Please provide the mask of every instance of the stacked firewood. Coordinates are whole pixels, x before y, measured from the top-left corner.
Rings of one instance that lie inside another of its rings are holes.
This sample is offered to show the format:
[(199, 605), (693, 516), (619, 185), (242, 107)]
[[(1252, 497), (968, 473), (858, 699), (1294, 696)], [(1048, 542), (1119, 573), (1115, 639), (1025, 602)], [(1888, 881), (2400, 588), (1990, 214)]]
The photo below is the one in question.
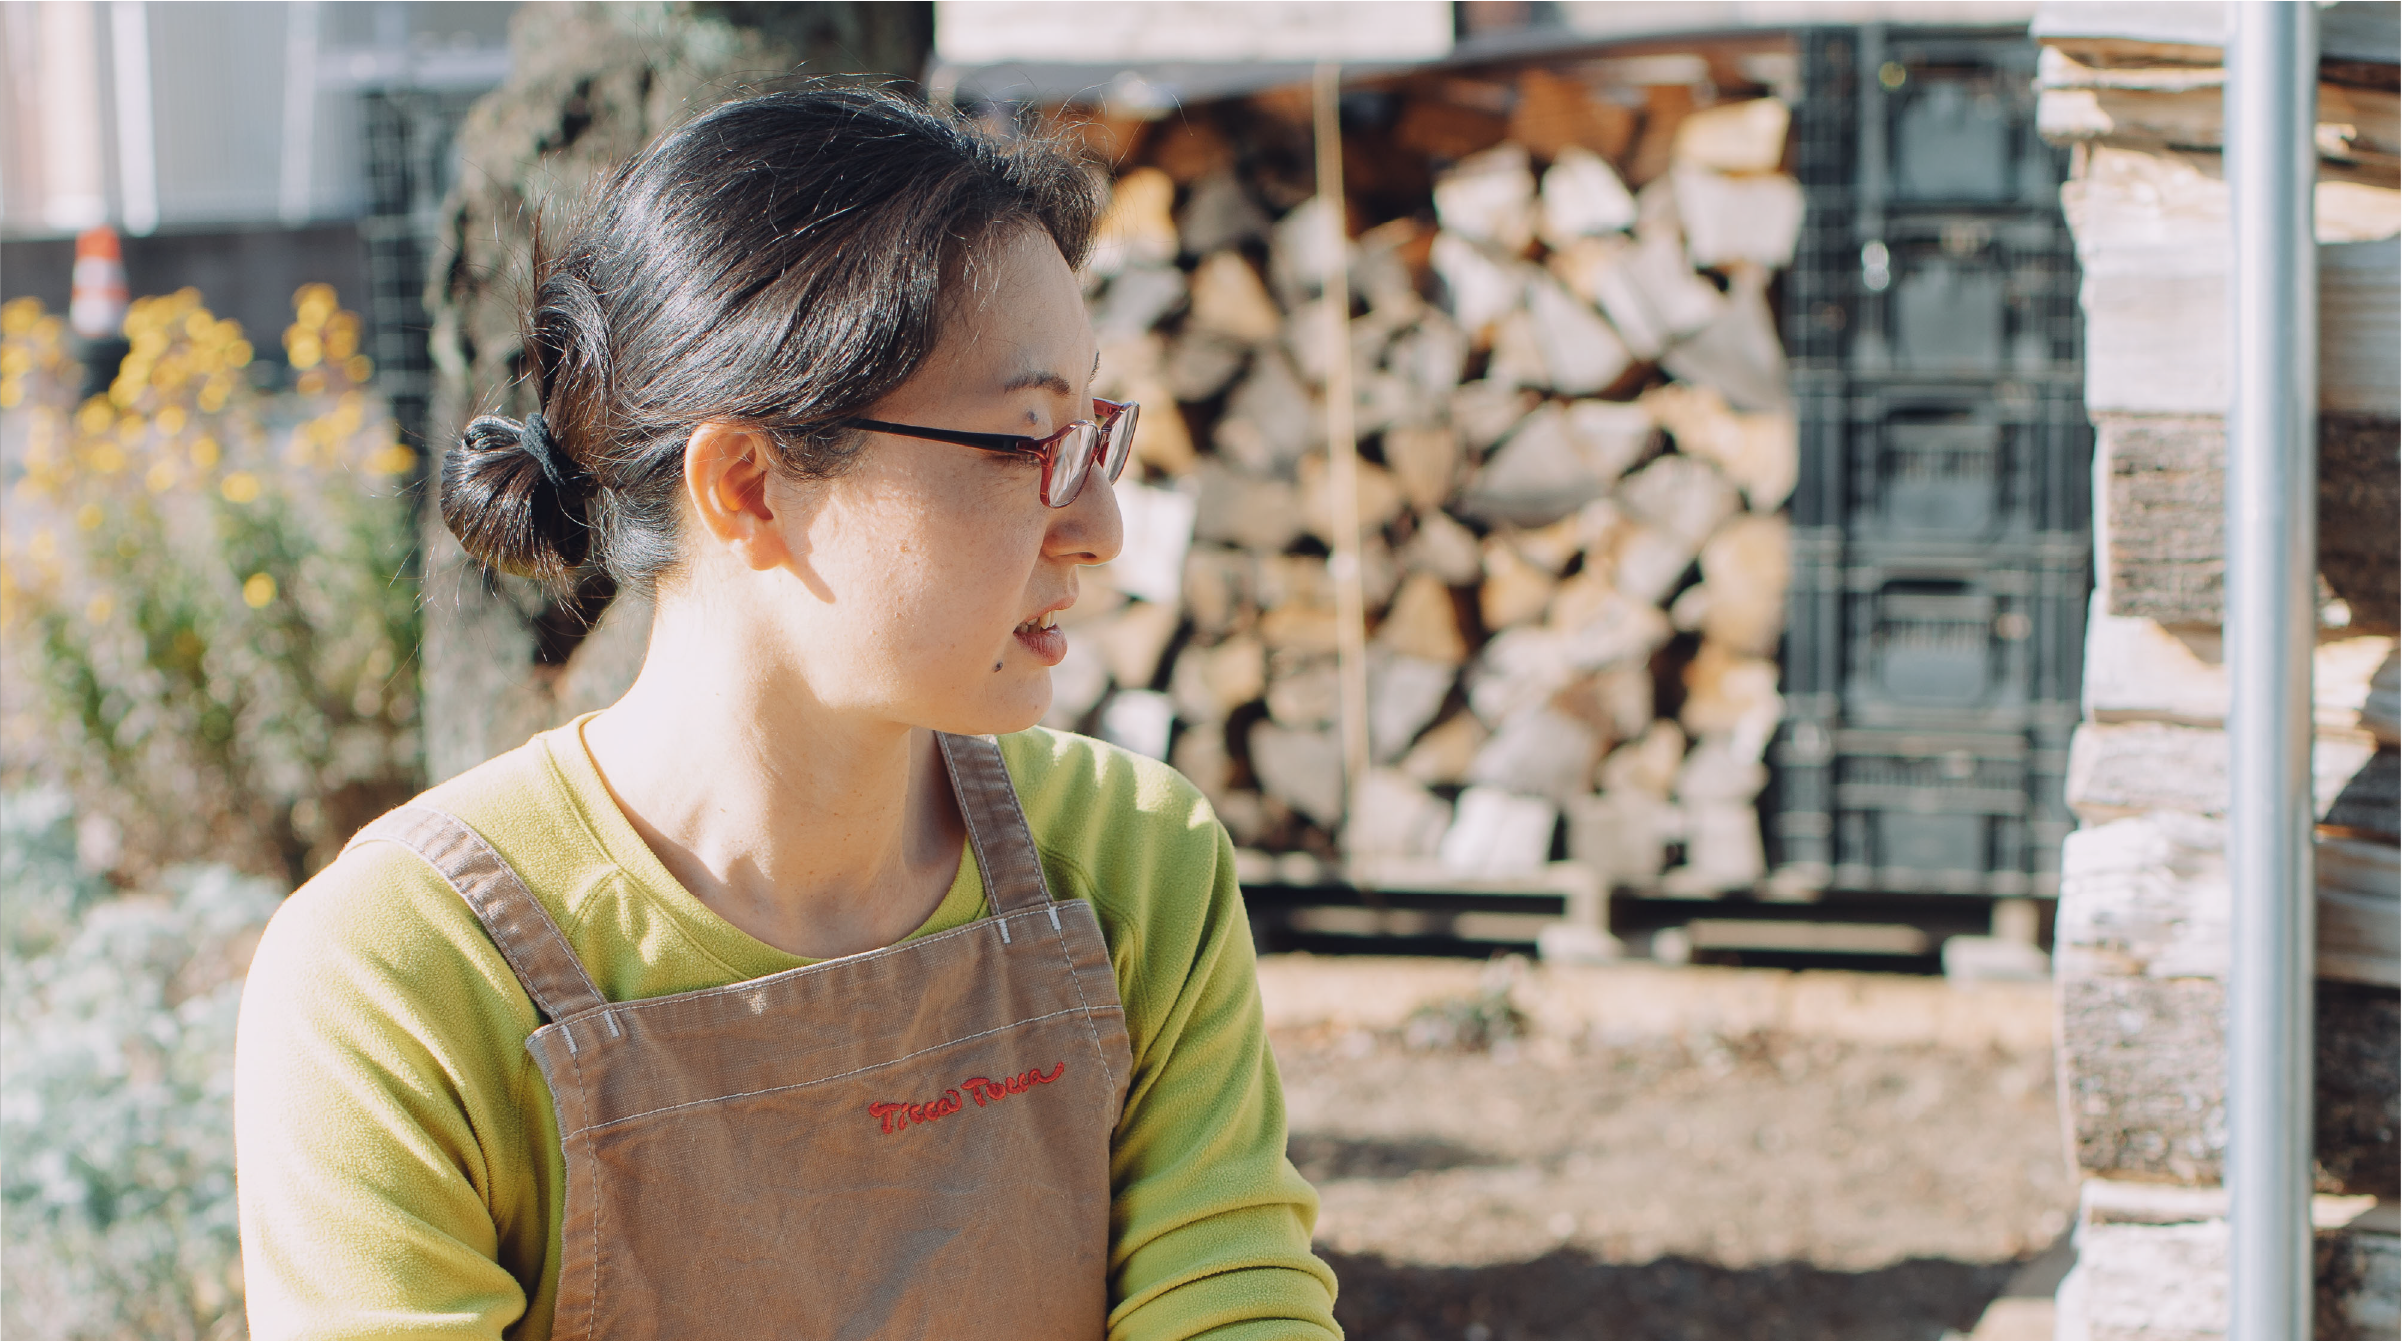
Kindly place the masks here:
[[(1528, 872), (1565, 852), (1619, 885), (1705, 894), (1755, 885), (1764, 871), (1756, 804), (1767, 779), (1762, 755), (1781, 713), (1776, 662), (1789, 560), (1783, 505), (1796, 480), (1795, 436), (1767, 288), (1794, 246), (1802, 194), (1783, 174), (1786, 107), (1761, 97), (1646, 118), (1570, 79), (1536, 71), (1519, 81), (1507, 140), (1428, 155), (1416, 202), (1390, 157), (1460, 121), (1461, 107), (1398, 99), (1399, 142), (1347, 147), (1346, 253), (1308, 178), (1192, 116), (1121, 157), (1090, 300), (1103, 355), (1098, 394), (1143, 402), (1139, 470), (1120, 484), (1127, 550), (1086, 584), (1051, 717), (1167, 758), (1208, 793), (1240, 846), (1344, 861), (1353, 873), (1403, 867), (1484, 879)], [(1341, 727), (1335, 514), (1324, 390), (1338, 359), (1348, 359), (1358, 446), (1359, 577), (1366, 610), (1369, 773), (1348, 784)], [(1306, 163), (1306, 127), (1269, 98), (1248, 105), (1249, 125), (1300, 143), (1283, 161)], [(1352, 300), (1344, 349), (1325, 290), (1340, 265)]]

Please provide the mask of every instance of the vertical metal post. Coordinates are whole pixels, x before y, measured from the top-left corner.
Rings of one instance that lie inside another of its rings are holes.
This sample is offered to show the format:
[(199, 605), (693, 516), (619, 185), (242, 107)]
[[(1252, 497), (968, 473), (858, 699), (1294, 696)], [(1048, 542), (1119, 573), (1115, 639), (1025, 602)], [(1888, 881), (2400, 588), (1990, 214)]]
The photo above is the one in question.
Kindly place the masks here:
[(1339, 116), (1340, 66), (1333, 61), (1318, 64), (1313, 87), (1318, 195), (1332, 233), (1330, 256), (1334, 259), (1323, 283), (1331, 352), (1325, 391), (1333, 539), (1331, 568), (1336, 598), (1339, 706), (1348, 811), (1370, 762), (1363, 578), (1361, 570), (1358, 470), (1351, 371), (1350, 296), (1347, 268), (1348, 242)]
[(2226, 483), (2226, 648), (2231, 683), (2229, 871), (2233, 900), (2228, 997), (2228, 1189), (2230, 1197), (2230, 1341), (2298, 1341), (2311, 1335), (2314, 1286), (2311, 1241), (2314, 941), (2311, 661), (2315, 632), (2317, 339), (2314, 195), (2317, 37), (2314, 6), (2283, 0), (2239, 0), (2229, 6), (2225, 119), (2233, 256), (2230, 311), (2232, 352)]

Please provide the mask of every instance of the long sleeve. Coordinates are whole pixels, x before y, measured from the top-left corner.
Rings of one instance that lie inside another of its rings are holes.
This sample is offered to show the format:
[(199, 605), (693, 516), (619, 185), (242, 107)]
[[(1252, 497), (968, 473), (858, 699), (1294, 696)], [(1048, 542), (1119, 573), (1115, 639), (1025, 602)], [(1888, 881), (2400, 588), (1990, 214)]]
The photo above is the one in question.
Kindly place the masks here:
[(1112, 1341), (1180, 1341), (1191, 1338), (1315, 1341), (1341, 1335), (1332, 1315), (1336, 1281), (1310, 1248), (1318, 1198), (1287, 1160), (1284, 1101), (1257, 988), (1254, 952), (1228, 838), (1198, 791), (1167, 767), (1084, 739), (1032, 732), (1003, 741), (1057, 896), (1091, 896), (1109, 937), (1134, 1049), (1133, 1074), (1113, 1149)]

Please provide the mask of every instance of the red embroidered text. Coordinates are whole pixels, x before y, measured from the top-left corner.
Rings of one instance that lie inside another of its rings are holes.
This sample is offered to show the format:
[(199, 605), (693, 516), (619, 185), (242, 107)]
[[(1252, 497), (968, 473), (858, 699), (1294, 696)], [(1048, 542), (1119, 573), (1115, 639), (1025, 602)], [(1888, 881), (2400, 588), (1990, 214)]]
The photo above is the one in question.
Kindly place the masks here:
[(1055, 1082), (1064, 1072), (1066, 1064), (1061, 1060), (1047, 1074), (1038, 1068), (998, 1080), (982, 1076), (970, 1077), (960, 1087), (946, 1090), (941, 1097), (920, 1103), (871, 1102), (868, 1106), (870, 1115), (878, 1119), (885, 1134), (897, 1133), (913, 1125), (924, 1125), (961, 1111), (965, 1102), (962, 1091), (980, 1107), (1008, 1096), (1022, 1093), (1034, 1086)]

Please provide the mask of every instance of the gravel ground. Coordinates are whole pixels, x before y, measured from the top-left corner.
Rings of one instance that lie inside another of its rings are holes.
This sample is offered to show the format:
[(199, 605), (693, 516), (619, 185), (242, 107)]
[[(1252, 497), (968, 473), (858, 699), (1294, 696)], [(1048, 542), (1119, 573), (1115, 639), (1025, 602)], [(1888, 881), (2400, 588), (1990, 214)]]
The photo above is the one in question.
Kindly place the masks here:
[(1765, 1034), (1588, 1045), (1539, 1035), (1481, 1044), (1478, 1027), (1500, 1019), (1460, 1001), (1403, 1029), (1283, 1028), (1274, 1036), (1290, 1102), (1293, 1159), (1323, 1194), (1320, 1247), (1343, 1281), (1338, 1314), (1353, 1337), (1489, 1340), (1576, 1337), (1925, 1339), (1970, 1329), (2016, 1268), (2059, 1238), (2074, 1211), (2075, 1185), (2065, 1163), (2048, 1059), (2040, 1054), (1862, 1043)]

